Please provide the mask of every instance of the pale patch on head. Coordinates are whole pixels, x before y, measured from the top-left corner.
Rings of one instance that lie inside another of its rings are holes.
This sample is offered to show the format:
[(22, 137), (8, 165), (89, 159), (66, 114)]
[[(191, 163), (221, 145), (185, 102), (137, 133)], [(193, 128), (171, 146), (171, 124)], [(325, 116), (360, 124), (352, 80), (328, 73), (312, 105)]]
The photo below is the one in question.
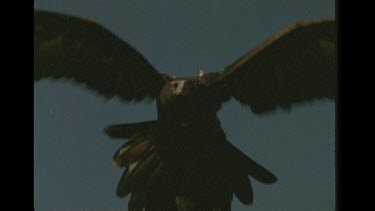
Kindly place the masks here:
[(185, 80), (178, 80), (171, 82), (172, 87), (174, 87), (173, 94), (175, 95), (179, 95), (182, 91), (184, 87)]

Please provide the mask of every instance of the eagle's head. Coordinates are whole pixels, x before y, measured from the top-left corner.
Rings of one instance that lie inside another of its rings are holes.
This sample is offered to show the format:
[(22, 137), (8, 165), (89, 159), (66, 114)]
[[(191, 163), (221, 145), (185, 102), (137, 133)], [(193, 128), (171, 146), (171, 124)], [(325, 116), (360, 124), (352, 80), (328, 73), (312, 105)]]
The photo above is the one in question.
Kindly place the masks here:
[(177, 79), (174, 79), (167, 82), (161, 90), (159, 98), (161, 104), (165, 106), (172, 106), (175, 104), (179, 104), (183, 102), (183, 101), (187, 101), (192, 100), (197, 93), (193, 93), (196, 91), (198, 87), (196, 83), (195, 83), (190, 79), (186, 79), (181, 78)]
[(210, 104), (205, 96), (207, 95), (207, 91), (199, 79), (199, 77), (195, 78), (178, 78), (168, 81), (161, 90), (158, 100), (158, 109), (164, 113), (168, 113), (173, 115), (177, 115), (181, 113), (187, 114), (198, 113), (202, 113), (210, 107)]
[(215, 115), (222, 105), (223, 96), (227, 96), (222, 89), (218, 88), (214, 80), (217, 76), (217, 73), (210, 73), (206, 74), (202, 74), (197, 77), (193, 77), (171, 78), (166, 82), (161, 90), (157, 100), (158, 118), (162, 118), (168, 115), (168, 119), (185, 118), (188, 116), (199, 116), (203, 117), (208, 115)]

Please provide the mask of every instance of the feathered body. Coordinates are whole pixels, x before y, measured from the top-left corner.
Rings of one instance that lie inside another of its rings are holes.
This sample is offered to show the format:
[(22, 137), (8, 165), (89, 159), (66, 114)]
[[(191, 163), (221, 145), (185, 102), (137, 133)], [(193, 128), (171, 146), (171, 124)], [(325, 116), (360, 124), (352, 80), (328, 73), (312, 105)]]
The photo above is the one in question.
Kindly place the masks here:
[[(126, 162), (127, 170), (120, 182), (117, 195), (124, 196), (132, 191), (129, 210), (152, 210), (156, 206), (154, 201), (149, 202), (148, 200), (164, 196), (157, 202), (170, 205), (169, 210), (230, 210), (233, 193), (245, 204), (251, 204), (253, 200), (253, 192), (248, 176), (252, 176), (264, 183), (272, 183), (276, 181), (276, 177), (242, 153), (227, 141), (214, 107), (219, 108), (218, 103), (204, 103), (203, 93), (199, 91), (203, 86), (198, 78), (185, 78), (181, 79), (173, 79), (164, 86), (157, 101), (158, 109), (158, 120), (156, 121), (135, 124), (111, 126), (106, 131), (110, 136), (142, 140), (126, 144), (116, 153), (114, 161), (121, 167), (124, 160), (129, 160), (129, 154), (133, 162)], [(150, 190), (154, 189), (146, 186), (156, 186), (154, 193)], [(137, 178), (138, 182), (134, 182), (130, 177)], [(148, 195), (142, 192), (149, 191)]]

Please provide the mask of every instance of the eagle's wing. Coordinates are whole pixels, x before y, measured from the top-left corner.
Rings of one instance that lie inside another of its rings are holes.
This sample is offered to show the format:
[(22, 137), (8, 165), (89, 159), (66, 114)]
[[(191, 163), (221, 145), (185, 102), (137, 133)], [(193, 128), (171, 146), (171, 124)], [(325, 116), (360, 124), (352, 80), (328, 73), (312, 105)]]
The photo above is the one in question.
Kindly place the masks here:
[(242, 104), (250, 106), (252, 111), (259, 114), (274, 110), (278, 107), (287, 108), (296, 103), (313, 100), (314, 99), (327, 98), (335, 100), (337, 96), (337, 56), (336, 52), (337, 36), (336, 20), (315, 20), (307, 22), (300, 22), (289, 27), (275, 35), (263, 43), (240, 58), (221, 72), (211, 73), (203, 76), (202, 80), (214, 91), (216, 98), (223, 102), (233, 97)]
[(76, 82), (83, 83), (89, 88), (93, 89), (108, 98), (117, 96), (126, 101), (141, 100), (147, 97), (154, 98), (158, 95), (161, 88), (169, 76), (164, 74), (159, 74), (145, 58), (133, 48), (117, 37), (104, 27), (90, 20), (44, 11), (34, 11), (34, 81), (49, 78), (56, 79), (63, 78), (70, 79)]

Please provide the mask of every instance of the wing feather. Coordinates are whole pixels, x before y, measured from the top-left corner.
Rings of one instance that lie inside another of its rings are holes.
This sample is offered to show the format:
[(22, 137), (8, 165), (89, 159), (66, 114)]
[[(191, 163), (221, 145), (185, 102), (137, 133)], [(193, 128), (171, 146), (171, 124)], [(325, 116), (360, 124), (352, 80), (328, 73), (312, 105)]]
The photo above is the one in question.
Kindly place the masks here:
[(208, 74), (202, 78), (212, 88), (214, 88), (216, 97), (221, 103), (233, 97), (242, 104), (250, 107), (252, 111), (258, 114), (269, 112), (274, 110), (279, 107), (284, 108), (290, 108), (293, 104), (318, 99), (326, 98), (336, 100), (337, 96), (337, 25), (335, 20), (325, 19), (297, 23), (283, 30), (243, 56), (220, 72)]
[(117, 37), (107, 29), (91, 20), (55, 13), (44, 11), (34, 11), (34, 81), (50, 78), (55, 79), (65, 78), (83, 84), (108, 98), (116, 96), (125, 101), (137, 101), (147, 98), (154, 98), (158, 95), (161, 88), (165, 82), (170, 76), (158, 73), (154, 68), (144, 57), (128, 44)]

